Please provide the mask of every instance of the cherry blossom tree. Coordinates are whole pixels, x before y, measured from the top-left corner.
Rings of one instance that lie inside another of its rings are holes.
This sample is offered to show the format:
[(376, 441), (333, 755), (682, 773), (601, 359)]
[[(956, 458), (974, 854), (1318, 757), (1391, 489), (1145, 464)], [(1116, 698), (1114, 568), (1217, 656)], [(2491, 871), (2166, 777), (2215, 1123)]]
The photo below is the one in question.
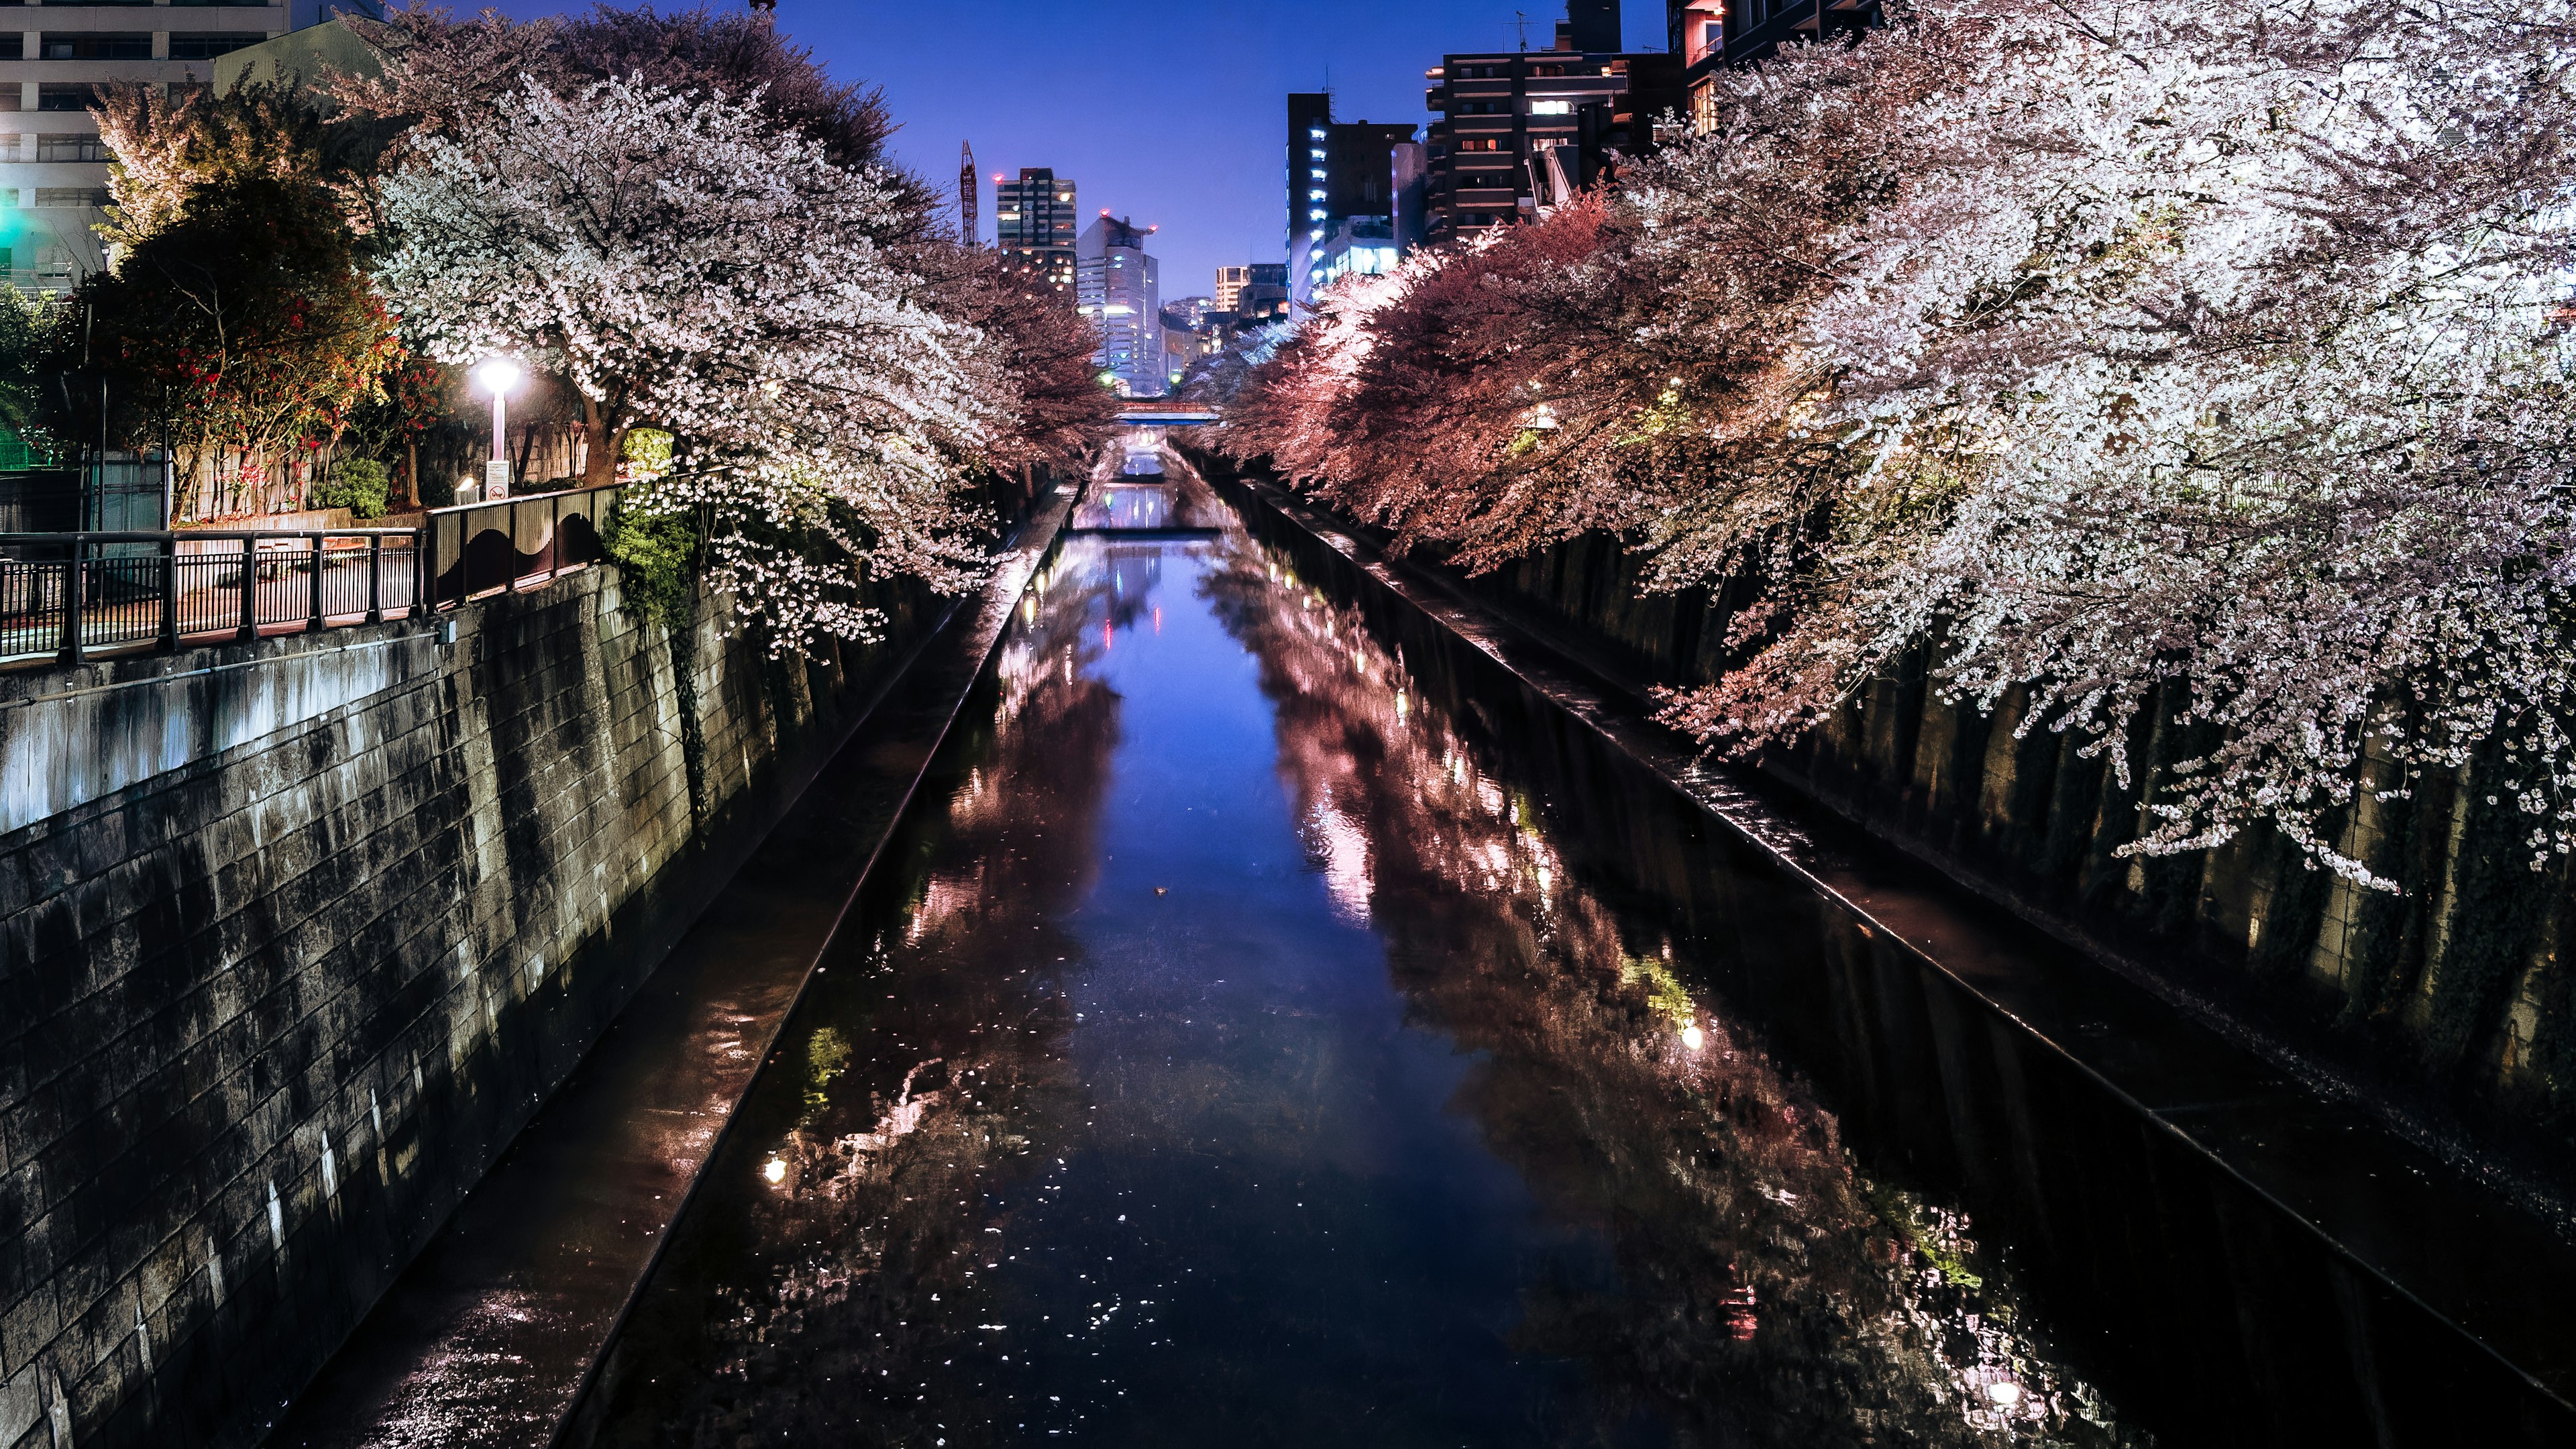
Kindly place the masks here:
[(2557, 328), (2571, 262), (2576, 6), (2540, 4), (2038, 0), (1918, 0), (1861, 44), (1794, 48), (1760, 69), (1724, 76), (1714, 131), (1631, 171), (1621, 193), (1329, 302), (1237, 399), (1231, 438), (1338, 502), (1482, 567), (1572, 531), (1612, 529), (1651, 553), (1659, 586), (1730, 585), (1738, 656), (1725, 678), (1672, 701), (1672, 719), (1735, 751), (1795, 738), (1903, 656), (1931, 649), (1941, 687), (1986, 705), (2017, 689), (2033, 701), (2021, 727), (2079, 731), (2126, 781), (2150, 701), (2209, 749), (2149, 764), (2141, 853), (2197, 850), (2266, 820), (2338, 872), (2386, 886), (2328, 839), (2371, 753), (2397, 767), (2375, 790), (2470, 760), (2530, 815), (2535, 859), (2568, 849), (2576, 796), (2569, 661), (2568, 371)]
[(842, 167), (805, 133), (778, 127), (752, 103), (616, 78), (558, 95), (529, 77), (489, 107), (412, 138), (405, 160), (380, 188), (389, 241), (375, 276), (429, 356), (451, 364), (506, 353), (567, 379), (586, 401), (594, 476), (605, 477), (628, 430), (649, 425), (678, 439), (673, 466), (639, 501), (643, 509), (711, 516), (710, 574), (780, 650), (873, 634), (878, 617), (858, 600), (859, 570), (917, 575), (946, 590), (968, 586), (982, 563), (969, 474), (989, 440), (1009, 421), (1013, 392), (974, 331), (945, 320), (875, 239), (899, 213), (900, 191), (872, 169)]

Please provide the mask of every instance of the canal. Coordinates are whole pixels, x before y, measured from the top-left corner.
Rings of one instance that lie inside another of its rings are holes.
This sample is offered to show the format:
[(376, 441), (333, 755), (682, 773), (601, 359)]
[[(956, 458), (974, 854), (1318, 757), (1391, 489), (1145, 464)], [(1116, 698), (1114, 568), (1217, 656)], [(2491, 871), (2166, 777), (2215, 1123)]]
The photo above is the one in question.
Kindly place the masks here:
[[(1870, 965), (1866, 930), (1837, 923), (1699, 811), (1527, 697), (1517, 698), (1254, 531), (1178, 464), (1169, 477), (1104, 476), (1039, 579), (862, 906), (862, 926), (815, 980), (577, 1414), (575, 1440), (606, 1444), (1169, 1445), (1910, 1445), (2408, 1441), (2372, 1378), (2371, 1286), (2305, 1268), (2299, 1241), (2248, 1264), (2246, 1244), (2282, 1240), (2142, 1132), (1998, 1035), (1984, 1074), (2029, 1095), (1999, 1156), (2065, 1164), (2098, 1215), (1983, 1214), (1976, 1167), (1921, 1149), (1979, 1112), (1900, 1018), (1956, 1022), (1962, 1012)], [(2529, 1422), (2474, 1351), (2435, 1342), (2411, 1367), (2500, 1425)], [(2276, 1311), (2324, 1345), (2267, 1350)], [(2203, 1256), (2174, 1221), (2218, 1220)], [(2163, 1193), (2155, 1231), (2121, 1214)], [(2255, 1284), (2256, 1308), (2209, 1284)]]

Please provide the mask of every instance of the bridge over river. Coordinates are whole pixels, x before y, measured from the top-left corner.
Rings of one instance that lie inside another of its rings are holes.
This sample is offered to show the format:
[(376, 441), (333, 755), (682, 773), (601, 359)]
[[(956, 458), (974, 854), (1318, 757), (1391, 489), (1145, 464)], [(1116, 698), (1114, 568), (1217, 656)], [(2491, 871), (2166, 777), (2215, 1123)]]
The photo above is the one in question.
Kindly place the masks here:
[(1208, 406), (1155, 399), (1133, 399), (1121, 405), (1120, 413), (1121, 420), (1131, 426), (1162, 428), (1195, 426), (1213, 424), (1219, 420), (1218, 410)]

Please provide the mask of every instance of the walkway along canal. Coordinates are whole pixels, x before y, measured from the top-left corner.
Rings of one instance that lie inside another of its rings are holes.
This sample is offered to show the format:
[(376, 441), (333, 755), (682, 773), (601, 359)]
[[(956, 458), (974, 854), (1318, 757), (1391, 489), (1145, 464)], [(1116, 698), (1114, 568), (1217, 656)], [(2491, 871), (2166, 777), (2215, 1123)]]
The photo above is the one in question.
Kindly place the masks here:
[[(993, 671), (786, 1028), (563, 1436), (576, 1444), (1315, 1444), (2563, 1444), (2576, 1428), (2563, 1400), (2314, 1230), (2117, 1084), (1914, 954), (1463, 640), (1272, 516), (1242, 521), (1188, 473), (1101, 486), (1025, 599)], [(2295, 1091), (2198, 1039), (2159, 1075), (2168, 1096), (2252, 1094), (2291, 1132)], [(2163, 1047), (2150, 1005), (2124, 997), (2089, 1027)], [(2571, 1363), (2565, 1321), (2514, 1324), (2525, 1362)], [(2553, 1298), (2568, 1281), (2564, 1251), (2523, 1260)]]

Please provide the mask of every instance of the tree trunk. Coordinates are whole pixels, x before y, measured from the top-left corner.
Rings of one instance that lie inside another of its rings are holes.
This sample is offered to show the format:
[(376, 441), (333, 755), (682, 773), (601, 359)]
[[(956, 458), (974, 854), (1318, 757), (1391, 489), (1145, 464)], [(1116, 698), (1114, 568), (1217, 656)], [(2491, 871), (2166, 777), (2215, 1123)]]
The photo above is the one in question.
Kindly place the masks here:
[(418, 485), (419, 451), (416, 433), (407, 443), (405, 486), (407, 496), (405, 500), (407, 510), (418, 510), (421, 506), (421, 495)]
[(621, 438), (617, 429), (611, 428), (607, 411), (597, 399), (583, 397), (584, 424), (588, 445), (585, 461), (584, 482), (586, 486), (596, 487), (614, 485)]

